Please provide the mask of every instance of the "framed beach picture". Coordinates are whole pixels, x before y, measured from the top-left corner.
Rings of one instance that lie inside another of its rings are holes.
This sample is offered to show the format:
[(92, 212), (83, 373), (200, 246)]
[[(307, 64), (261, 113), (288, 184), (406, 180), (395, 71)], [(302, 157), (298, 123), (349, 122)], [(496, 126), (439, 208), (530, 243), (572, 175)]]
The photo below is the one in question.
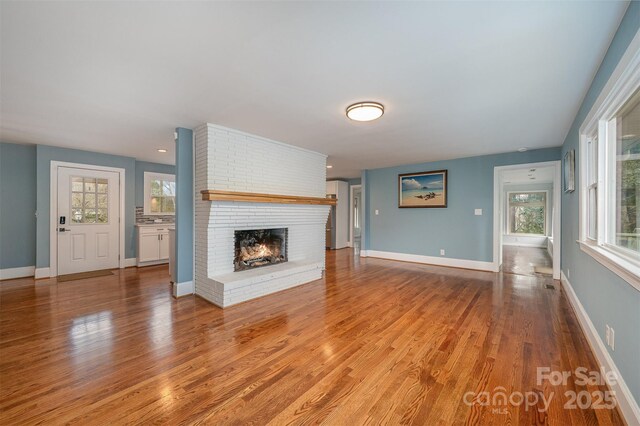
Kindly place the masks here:
[(399, 208), (447, 208), (447, 170), (440, 170), (427, 172), (401, 174), (398, 176), (399, 194)]
[(567, 193), (573, 192), (575, 189), (575, 150), (571, 150), (567, 151), (564, 157), (564, 192)]

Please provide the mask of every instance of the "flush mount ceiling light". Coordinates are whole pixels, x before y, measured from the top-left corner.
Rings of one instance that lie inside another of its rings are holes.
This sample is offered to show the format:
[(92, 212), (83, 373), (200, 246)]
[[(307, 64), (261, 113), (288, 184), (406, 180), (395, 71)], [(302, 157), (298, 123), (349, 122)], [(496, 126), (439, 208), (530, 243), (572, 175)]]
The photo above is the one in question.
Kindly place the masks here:
[(346, 110), (346, 114), (349, 119), (356, 121), (370, 121), (375, 120), (381, 117), (384, 113), (384, 107), (382, 104), (375, 102), (361, 102), (350, 105)]
[(520, 148), (516, 151), (521, 152), (525, 152), (529, 149), (525, 147), (521, 147), (523, 148)]
[(157, 149), (158, 152), (162, 153), (166, 153), (168, 151), (165, 149)]

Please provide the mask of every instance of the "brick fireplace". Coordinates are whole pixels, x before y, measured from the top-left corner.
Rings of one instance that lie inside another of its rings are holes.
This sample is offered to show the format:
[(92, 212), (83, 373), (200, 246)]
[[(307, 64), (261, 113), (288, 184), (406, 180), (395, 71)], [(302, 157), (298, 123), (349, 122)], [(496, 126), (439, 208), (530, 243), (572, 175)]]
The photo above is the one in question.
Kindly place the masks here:
[[(325, 198), (326, 180), (326, 156), (321, 154), (219, 126), (208, 124), (195, 129), (195, 182), (196, 200), (195, 223), (196, 232), (195, 275), (195, 293), (219, 306), (225, 307), (321, 278), (325, 265), (325, 225), (329, 209), (328, 205), (314, 204), (316, 200)], [(204, 201), (202, 191), (208, 191), (217, 194)], [(275, 194), (275, 197), (264, 198), (265, 194)], [(232, 194), (245, 194), (239, 198)]]

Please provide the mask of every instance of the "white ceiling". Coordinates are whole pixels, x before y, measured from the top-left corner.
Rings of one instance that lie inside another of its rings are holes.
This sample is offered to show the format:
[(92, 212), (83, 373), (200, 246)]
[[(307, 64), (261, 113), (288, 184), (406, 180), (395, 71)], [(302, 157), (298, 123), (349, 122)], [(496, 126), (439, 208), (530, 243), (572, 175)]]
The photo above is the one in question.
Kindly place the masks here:
[[(175, 126), (192, 127), (207, 121), (329, 154), (329, 177), (357, 177), (362, 169), (493, 153), (561, 145), (628, 3), (624, 2), (262, 2), (0, 2), (1, 101), (0, 139), (7, 142), (48, 144), (132, 156), (144, 160), (173, 163), (173, 130)], [(385, 115), (374, 123), (354, 123), (345, 118), (344, 109), (352, 102), (371, 99), (385, 104)], [(168, 155), (156, 152), (159, 147), (170, 149)]]
[(526, 168), (503, 171), (502, 174), (502, 181), (506, 184), (526, 184), (549, 183), (553, 183), (555, 168), (551, 166), (549, 167)]

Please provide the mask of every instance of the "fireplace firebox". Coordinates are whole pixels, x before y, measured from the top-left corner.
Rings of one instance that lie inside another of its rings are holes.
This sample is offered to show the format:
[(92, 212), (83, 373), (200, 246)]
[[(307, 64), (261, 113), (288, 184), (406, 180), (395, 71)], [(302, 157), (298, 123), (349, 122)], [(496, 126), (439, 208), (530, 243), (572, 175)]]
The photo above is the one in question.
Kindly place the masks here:
[(275, 229), (241, 230), (234, 230), (235, 245), (234, 272), (237, 272), (264, 266), (287, 262), (287, 246), (288, 228), (277, 228)]

